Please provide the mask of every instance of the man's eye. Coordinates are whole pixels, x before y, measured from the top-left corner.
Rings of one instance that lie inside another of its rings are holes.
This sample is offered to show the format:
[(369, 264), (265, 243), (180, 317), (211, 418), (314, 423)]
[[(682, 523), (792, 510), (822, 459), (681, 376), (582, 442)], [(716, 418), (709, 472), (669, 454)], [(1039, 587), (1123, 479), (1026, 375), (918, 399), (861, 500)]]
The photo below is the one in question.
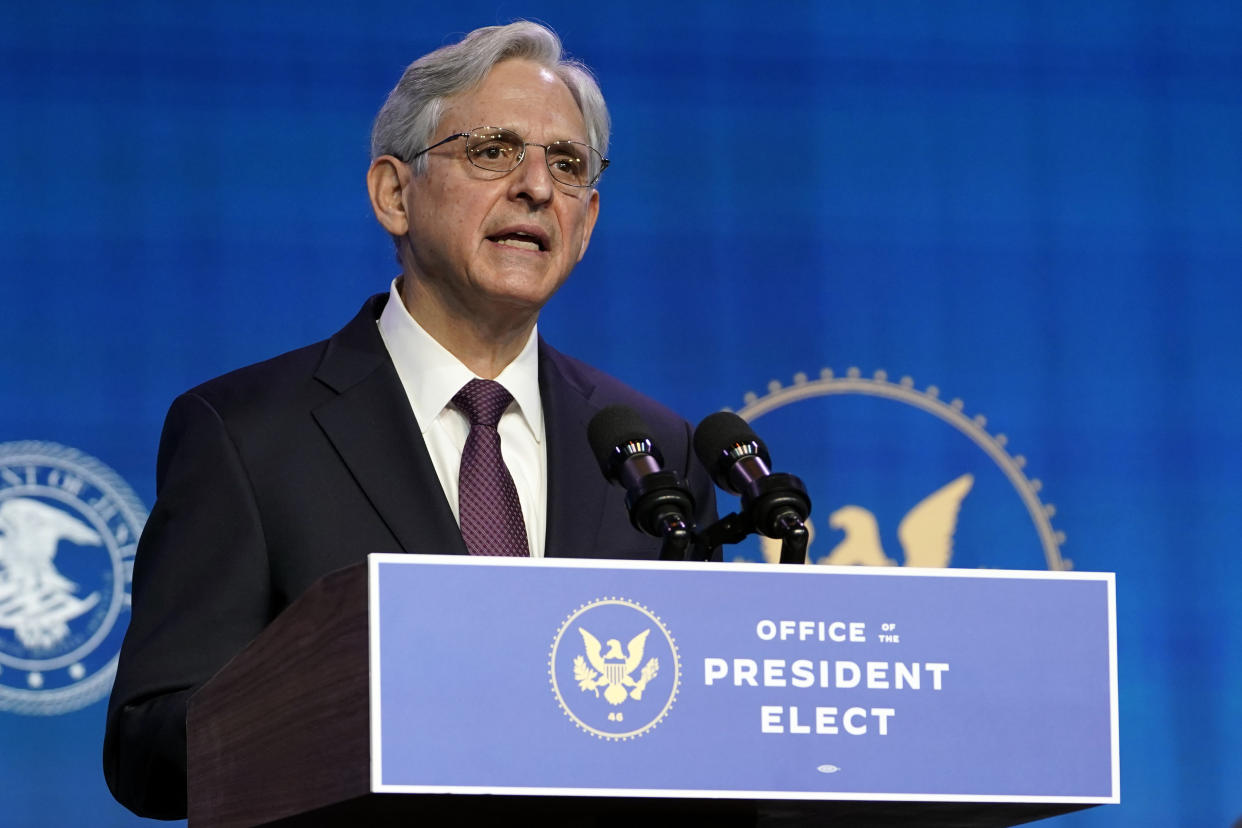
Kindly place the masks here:
[(512, 156), (514, 151), (512, 147), (504, 143), (496, 141), (490, 141), (477, 145), (471, 149), (472, 157), (477, 160), (490, 161), (497, 161), (506, 160)]
[(575, 155), (563, 153), (559, 153), (552, 156), (549, 160), (550, 165), (559, 171), (575, 175), (581, 172), (583, 165), (582, 159)]

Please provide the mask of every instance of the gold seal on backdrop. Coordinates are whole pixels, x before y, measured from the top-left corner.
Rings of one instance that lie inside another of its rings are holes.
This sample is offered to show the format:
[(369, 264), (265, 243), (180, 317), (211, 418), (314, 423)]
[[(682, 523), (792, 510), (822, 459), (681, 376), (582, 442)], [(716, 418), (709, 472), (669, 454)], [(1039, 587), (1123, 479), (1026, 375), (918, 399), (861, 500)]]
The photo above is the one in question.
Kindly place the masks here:
[[(979, 486), (979, 471), (946, 467), (933, 482), (916, 492), (893, 494), (894, 499), (906, 498), (889, 509), (892, 525), (879, 523), (874, 507), (850, 494), (848, 482), (825, 504), (812, 489), (818, 519), (841, 536), (827, 548), (815, 546), (815, 524), (810, 522), (812, 545), (808, 552), (809, 563), (836, 565), (901, 565), (917, 567), (946, 567), (954, 564), (955, 539), (965, 510), (982, 508), (970, 499)], [(735, 412), (751, 423), (773, 413), (810, 401), (851, 396), (892, 403), (929, 415), (967, 438), (1008, 482), (1035, 530), (1046, 567), (1050, 570), (1070, 570), (1073, 563), (1060, 555), (1065, 535), (1051, 526), (1056, 507), (1041, 500), (1042, 482), (1026, 475), (1026, 457), (1009, 453), (1007, 435), (989, 433), (983, 414), (967, 415), (963, 401), (954, 397), (946, 402), (935, 385), (919, 389), (908, 375), (893, 383), (885, 371), (876, 371), (869, 377), (852, 367), (842, 377), (825, 368), (815, 380), (797, 373), (791, 386), (771, 381), (766, 394), (746, 393), (743, 406)], [(761, 537), (759, 549), (764, 560), (775, 563), (779, 558), (779, 541)], [(895, 533), (897, 544), (884, 545), (884, 536)], [(903, 450), (897, 440), (890, 454)], [(782, 471), (790, 465), (786, 457)]]

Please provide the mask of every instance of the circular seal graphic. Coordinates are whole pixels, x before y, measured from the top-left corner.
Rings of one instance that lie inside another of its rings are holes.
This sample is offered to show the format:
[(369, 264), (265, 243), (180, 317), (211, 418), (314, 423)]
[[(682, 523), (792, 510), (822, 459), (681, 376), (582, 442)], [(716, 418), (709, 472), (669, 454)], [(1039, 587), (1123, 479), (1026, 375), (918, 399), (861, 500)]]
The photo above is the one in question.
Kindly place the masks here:
[[(893, 383), (882, 369), (868, 377), (852, 366), (842, 377), (825, 368), (816, 380), (797, 373), (791, 386), (772, 380), (765, 394), (747, 393), (738, 414), (750, 422), (766, 416), (764, 430), (774, 457), (781, 430), (791, 436), (782, 455), (806, 463), (822, 456), (811, 490), (821, 537), (808, 556), (815, 563), (901, 565), (914, 566), (973, 566), (1027, 568), (1037, 560), (1049, 570), (1070, 570), (1073, 562), (1060, 556), (1065, 534), (1053, 528), (1054, 505), (1041, 502), (1042, 481), (1025, 476), (1026, 457), (1009, 454), (1007, 435), (989, 433), (984, 415), (967, 416), (962, 399), (943, 400), (936, 385), (920, 390), (908, 375)], [(779, 557), (779, 541), (760, 539), (760, 557), (769, 561)]]
[(558, 629), (551, 648), (549, 663), (550, 686), (562, 710), (579, 728), (602, 739), (618, 741), (640, 737), (662, 721), (674, 704), (680, 685), (680, 660), (674, 639), (660, 619), (645, 606), (625, 598), (608, 597), (589, 602), (570, 614)]
[(49, 442), (24, 441), (0, 444), (0, 709), (30, 715), (57, 715), (82, 708), (107, 695), (114, 679), (121, 640), (129, 621), (132, 566), (138, 538), (147, 516), (145, 508), (125, 482), (108, 467), (77, 450)]

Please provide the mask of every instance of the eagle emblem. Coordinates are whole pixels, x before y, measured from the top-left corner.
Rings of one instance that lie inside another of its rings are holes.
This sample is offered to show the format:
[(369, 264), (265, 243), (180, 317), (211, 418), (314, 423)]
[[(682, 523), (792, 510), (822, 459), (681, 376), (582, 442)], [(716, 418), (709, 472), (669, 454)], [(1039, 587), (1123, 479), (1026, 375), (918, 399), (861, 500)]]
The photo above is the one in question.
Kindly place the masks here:
[(49, 650), (70, 635), (69, 622), (90, 610), (101, 600), (98, 592), (83, 598), (74, 596), (79, 586), (60, 574), (53, 561), (60, 542), (64, 540), (83, 545), (101, 545), (104, 541), (93, 529), (59, 509), (30, 498), (15, 498), (0, 504), (0, 628), (12, 630), (22, 645), (34, 651)]
[[(905, 567), (947, 568), (952, 556), (954, 535), (962, 502), (973, 485), (973, 474), (964, 474), (927, 496), (910, 510), (898, 526), (898, 537), (905, 554)], [(820, 564), (889, 566), (897, 564), (882, 549), (876, 517), (867, 509), (849, 504), (833, 512), (829, 518), (829, 525), (846, 533), (844, 538)]]
[[(973, 486), (973, 474), (964, 474), (951, 481), (923, 499), (910, 510), (898, 526), (898, 538), (905, 554), (904, 566), (911, 567), (945, 568), (952, 558), (954, 536), (962, 503)], [(815, 560), (816, 564), (837, 565), (894, 566), (898, 562), (887, 556), (881, 544), (879, 527), (874, 514), (868, 509), (855, 505), (846, 505), (831, 513), (827, 521), (830, 528), (844, 531), (845, 536), (825, 557)], [(775, 564), (780, 558), (781, 542), (767, 537), (760, 537), (761, 552), (765, 561)], [(815, 542), (814, 526), (808, 521), (811, 544)]]
[(106, 696), (113, 683), (119, 650), (129, 616), (133, 558), (148, 513), (125, 481), (100, 461), (75, 449), (44, 441), (0, 442), (0, 711), (29, 715), (57, 715), (83, 708)]
[(585, 648), (585, 657), (581, 654), (576, 656), (573, 663), (574, 677), (583, 692), (592, 691), (598, 699), (602, 687), (605, 700), (614, 706), (622, 704), (628, 698), (640, 700), (647, 684), (657, 676), (659, 667), (658, 659), (652, 657), (643, 665), (637, 680), (632, 675), (642, 661), (646, 642), (650, 629), (646, 629), (631, 639), (623, 653), (619, 639), (608, 639), (605, 646), (585, 628), (578, 626)]

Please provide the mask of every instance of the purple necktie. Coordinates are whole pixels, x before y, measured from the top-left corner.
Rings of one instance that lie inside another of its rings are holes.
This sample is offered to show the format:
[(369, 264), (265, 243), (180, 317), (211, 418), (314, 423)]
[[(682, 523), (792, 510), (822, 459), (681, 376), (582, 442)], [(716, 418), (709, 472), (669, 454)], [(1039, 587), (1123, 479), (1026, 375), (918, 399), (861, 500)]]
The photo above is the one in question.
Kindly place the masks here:
[(520, 503), (512, 477), (502, 458), (500, 437), (496, 428), (502, 414), (513, 398), (503, 386), (492, 380), (472, 379), (451, 400), (470, 419), (471, 427), (463, 450), (459, 473), (459, 515), (461, 532), (471, 555), (529, 556), (527, 535)]

